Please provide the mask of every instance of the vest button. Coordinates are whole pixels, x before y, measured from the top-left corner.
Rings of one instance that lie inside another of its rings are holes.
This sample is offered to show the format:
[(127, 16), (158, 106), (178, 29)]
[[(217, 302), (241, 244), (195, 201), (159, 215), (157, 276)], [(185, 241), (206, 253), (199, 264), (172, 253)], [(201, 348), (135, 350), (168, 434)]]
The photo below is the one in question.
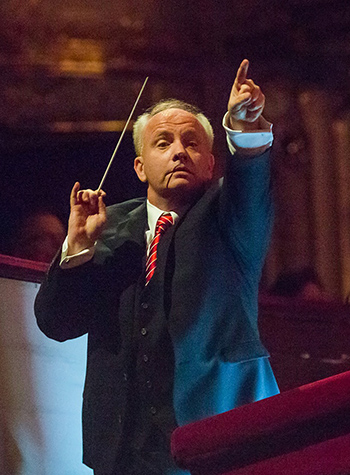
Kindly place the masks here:
[(153, 406), (151, 406), (150, 411), (152, 415), (155, 415), (157, 411), (155, 407)]
[(127, 381), (128, 379), (128, 375), (125, 371), (125, 373), (123, 373), (123, 377), (124, 381)]
[(144, 328), (141, 328), (141, 335), (145, 336), (145, 334), (146, 336), (148, 332), (146, 328), (142, 327)]
[(149, 361), (149, 357), (145, 354), (143, 356), (143, 360), (144, 362), (148, 362)]
[(143, 302), (142, 301), (141, 306), (143, 309), (148, 309), (149, 306), (147, 302)]
[(149, 380), (147, 380), (146, 383), (147, 388), (151, 388), (152, 386), (152, 382)]

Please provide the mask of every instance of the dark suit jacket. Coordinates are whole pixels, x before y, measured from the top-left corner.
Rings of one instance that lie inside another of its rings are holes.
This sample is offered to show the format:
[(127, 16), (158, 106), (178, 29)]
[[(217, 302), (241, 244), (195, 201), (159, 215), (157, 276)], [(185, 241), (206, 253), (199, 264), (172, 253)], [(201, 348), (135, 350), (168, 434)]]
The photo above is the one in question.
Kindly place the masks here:
[[(272, 216), (268, 152), (254, 159), (230, 158), (224, 178), (209, 189), (164, 236), (158, 248), (158, 268), (153, 278), (157, 291), (153, 296), (149, 311), (166, 317), (175, 357), (175, 367), (173, 393), (175, 415), (179, 425), (229, 410), (237, 406), (276, 394), (278, 389), (268, 361), (268, 354), (259, 339), (257, 323), (257, 305), (258, 285), (270, 235)], [(52, 265), (37, 297), (35, 310), (39, 327), (48, 336), (60, 341), (88, 333), (88, 358), (83, 410), (84, 462), (94, 468), (103, 467), (106, 473), (113, 466), (122, 429), (127, 397), (127, 375), (132, 359), (133, 324), (136, 283), (143, 271), (145, 256), (144, 234), (147, 225), (146, 204), (144, 197), (108, 207), (108, 225), (97, 245), (94, 257), (91, 261), (77, 268), (62, 271), (56, 262)]]

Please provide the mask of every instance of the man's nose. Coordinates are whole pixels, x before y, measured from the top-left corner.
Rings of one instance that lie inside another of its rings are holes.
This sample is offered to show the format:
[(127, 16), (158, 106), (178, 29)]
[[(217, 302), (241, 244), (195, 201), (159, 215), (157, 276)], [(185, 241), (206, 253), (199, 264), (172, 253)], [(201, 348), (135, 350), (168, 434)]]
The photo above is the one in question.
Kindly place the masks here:
[(188, 157), (188, 155), (186, 149), (182, 143), (180, 142), (175, 144), (173, 158), (174, 161), (179, 160), (183, 161), (187, 159)]

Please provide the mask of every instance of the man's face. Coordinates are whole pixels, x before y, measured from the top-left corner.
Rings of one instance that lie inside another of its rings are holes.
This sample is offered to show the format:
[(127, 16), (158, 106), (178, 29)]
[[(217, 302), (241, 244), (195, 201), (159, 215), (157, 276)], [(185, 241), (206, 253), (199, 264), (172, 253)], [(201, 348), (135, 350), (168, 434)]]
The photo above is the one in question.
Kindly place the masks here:
[(148, 200), (157, 206), (164, 200), (177, 201), (185, 201), (187, 195), (191, 195), (202, 188), (204, 184), (210, 181), (213, 174), (214, 158), (210, 150), (209, 140), (203, 127), (195, 117), (190, 113), (180, 109), (170, 109), (157, 114), (150, 119), (143, 132), (143, 140), (142, 155), (135, 159), (134, 168), (140, 180), (148, 183)]

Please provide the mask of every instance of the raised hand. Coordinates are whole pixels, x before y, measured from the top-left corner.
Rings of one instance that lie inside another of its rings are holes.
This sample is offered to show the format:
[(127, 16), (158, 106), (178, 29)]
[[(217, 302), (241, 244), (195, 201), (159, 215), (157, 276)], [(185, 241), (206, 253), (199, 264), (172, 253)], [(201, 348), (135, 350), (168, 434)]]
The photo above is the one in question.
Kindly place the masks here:
[(72, 188), (70, 199), (70, 204), (71, 210), (68, 225), (68, 254), (72, 255), (92, 246), (96, 240), (100, 237), (104, 226), (106, 222), (106, 207), (104, 201), (105, 193), (101, 190), (97, 192), (89, 189), (85, 190), (80, 190), (80, 185), (77, 181)]
[(245, 58), (239, 67), (230, 95), (228, 103), (228, 108), (230, 125), (233, 129), (238, 127), (242, 130), (252, 129), (257, 128), (257, 123), (263, 111), (265, 103), (265, 97), (258, 85), (256, 85), (252, 79), (248, 79), (247, 76), (249, 65), (249, 61)]

